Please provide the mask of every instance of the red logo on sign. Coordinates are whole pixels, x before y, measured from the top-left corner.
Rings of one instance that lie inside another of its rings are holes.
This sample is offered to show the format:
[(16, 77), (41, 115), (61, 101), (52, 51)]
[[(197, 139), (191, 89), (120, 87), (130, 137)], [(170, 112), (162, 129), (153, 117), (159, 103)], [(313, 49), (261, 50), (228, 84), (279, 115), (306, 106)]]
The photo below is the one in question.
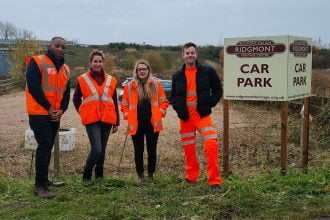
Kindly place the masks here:
[(295, 40), (294, 42), (290, 44), (290, 53), (293, 53), (295, 57), (307, 57), (307, 55), (311, 53), (311, 45), (309, 45), (307, 41), (303, 40)]
[(238, 45), (232, 45), (227, 47), (226, 50), (228, 54), (234, 54), (242, 58), (267, 57), (271, 57), (276, 53), (283, 53), (285, 50), (285, 45), (280, 43), (274, 43), (273, 41), (269, 40), (251, 40), (249, 41), (241, 41), (236, 44)]

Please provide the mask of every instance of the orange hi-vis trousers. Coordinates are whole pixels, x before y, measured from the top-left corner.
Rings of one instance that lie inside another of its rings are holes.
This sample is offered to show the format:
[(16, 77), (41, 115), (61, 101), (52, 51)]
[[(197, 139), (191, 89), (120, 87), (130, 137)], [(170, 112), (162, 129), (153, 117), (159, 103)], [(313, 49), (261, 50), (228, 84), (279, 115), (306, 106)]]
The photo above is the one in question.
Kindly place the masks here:
[(206, 172), (207, 170), (208, 184), (213, 185), (217, 184), (222, 185), (222, 182), (220, 174), (218, 154), (218, 143), (216, 131), (212, 122), (210, 115), (207, 116), (202, 118), (195, 119), (191, 118), (187, 121), (180, 120), (180, 127), (181, 141), (185, 156), (186, 164), (186, 179), (192, 182), (197, 182), (200, 172), (200, 167), (197, 159), (196, 148), (196, 137), (195, 132), (198, 131), (203, 139), (204, 151), (207, 163)]

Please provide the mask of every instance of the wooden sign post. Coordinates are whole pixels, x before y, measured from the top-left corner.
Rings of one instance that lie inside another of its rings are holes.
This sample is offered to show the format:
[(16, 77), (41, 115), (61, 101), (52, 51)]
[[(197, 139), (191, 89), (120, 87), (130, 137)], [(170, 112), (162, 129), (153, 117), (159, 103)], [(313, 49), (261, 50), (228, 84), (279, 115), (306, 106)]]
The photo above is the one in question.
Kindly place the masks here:
[[(312, 43), (312, 38), (293, 36), (270, 36), (256, 37), (234, 38), (226, 38), (224, 46), (224, 100), (244, 100), (267, 101), (274, 101), (281, 102), (281, 172), (285, 175), (287, 168), (287, 150), (288, 128), (288, 101), (311, 96)], [(229, 153), (229, 126), (225, 123), (229, 123), (227, 112), (228, 112), (228, 101), (224, 101), (224, 171), (228, 171), (228, 166), (226, 159)], [(308, 105), (305, 99), (306, 111), (304, 122), (304, 141), (303, 166), (307, 166), (308, 154)]]
[(229, 164), (229, 101), (227, 100), (223, 100), (223, 113), (224, 117), (223, 124), (223, 172), (225, 175), (229, 175), (230, 171)]
[(288, 137), (287, 139), (288, 133), (288, 103), (287, 101), (283, 101), (281, 104), (281, 174), (284, 175), (286, 174), (287, 168), (287, 143)]
[(308, 158), (308, 154), (309, 136), (309, 98), (307, 97), (305, 98), (304, 99), (304, 113), (303, 134), (303, 141), (302, 160), (302, 167), (305, 171), (307, 173)]
[(60, 163), (59, 142), (59, 131), (58, 131), (55, 138), (54, 145), (54, 176), (57, 177), (59, 176), (60, 170)]

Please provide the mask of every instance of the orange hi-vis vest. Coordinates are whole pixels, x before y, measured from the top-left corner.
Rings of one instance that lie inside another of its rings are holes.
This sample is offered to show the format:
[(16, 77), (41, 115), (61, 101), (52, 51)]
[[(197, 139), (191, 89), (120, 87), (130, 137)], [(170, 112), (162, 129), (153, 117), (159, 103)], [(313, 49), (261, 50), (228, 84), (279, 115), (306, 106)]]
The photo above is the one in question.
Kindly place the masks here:
[[(38, 56), (33, 56), (32, 59), (34, 59), (38, 66), (42, 77), (41, 84), (42, 89), (45, 97), (51, 105), (55, 110), (60, 110), (61, 102), (63, 98), (63, 95), (67, 87), (68, 82), (70, 77), (70, 68), (65, 63), (61, 66), (59, 72), (53, 63), (50, 58), (45, 55), (40, 55)], [(26, 105), (27, 113), (31, 115), (49, 115), (48, 110), (43, 107), (36, 101), (28, 90), (26, 85)]]
[(78, 77), (79, 86), (80, 86), (83, 97), (82, 103), (79, 108), (79, 112), (81, 119), (82, 124), (84, 125), (100, 121), (110, 124), (117, 124), (117, 116), (114, 102), (112, 98), (117, 85), (117, 80), (113, 77), (105, 73), (105, 79), (102, 85), (100, 87), (97, 83), (92, 77), (89, 72), (88, 72)]
[[(124, 89), (121, 106), (121, 110), (123, 113), (124, 119), (127, 120), (128, 125), (127, 126), (127, 133), (131, 135), (135, 135), (137, 131), (138, 127), (137, 113), (138, 101), (139, 100), (137, 86), (135, 81), (131, 81), (129, 84), (124, 87)], [(159, 81), (153, 81), (150, 83), (157, 83), (158, 91), (157, 95), (150, 97), (151, 109), (152, 116), (151, 117), (151, 123), (154, 129), (154, 133), (163, 130), (162, 121), (162, 117), (166, 116), (166, 110), (168, 106), (168, 102), (163, 88)]]

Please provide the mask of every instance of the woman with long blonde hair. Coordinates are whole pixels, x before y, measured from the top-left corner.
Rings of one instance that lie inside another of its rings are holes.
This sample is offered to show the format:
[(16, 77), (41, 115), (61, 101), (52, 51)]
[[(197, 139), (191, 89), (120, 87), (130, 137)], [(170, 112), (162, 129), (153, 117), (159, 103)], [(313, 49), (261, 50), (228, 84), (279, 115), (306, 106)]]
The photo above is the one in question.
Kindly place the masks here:
[(133, 140), (136, 171), (141, 182), (144, 180), (144, 166), (143, 162), (144, 144), (144, 137), (146, 137), (146, 141), (148, 156), (148, 179), (153, 180), (156, 166), (157, 144), (159, 133), (163, 129), (162, 122), (162, 118), (165, 117), (168, 104), (164, 90), (160, 82), (152, 77), (151, 69), (149, 64), (146, 60), (139, 60), (136, 64), (133, 71), (133, 80), (125, 86), (121, 106), (121, 111), (123, 112), (124, 118), (128, 122), (127, 133), (131, 135)]

